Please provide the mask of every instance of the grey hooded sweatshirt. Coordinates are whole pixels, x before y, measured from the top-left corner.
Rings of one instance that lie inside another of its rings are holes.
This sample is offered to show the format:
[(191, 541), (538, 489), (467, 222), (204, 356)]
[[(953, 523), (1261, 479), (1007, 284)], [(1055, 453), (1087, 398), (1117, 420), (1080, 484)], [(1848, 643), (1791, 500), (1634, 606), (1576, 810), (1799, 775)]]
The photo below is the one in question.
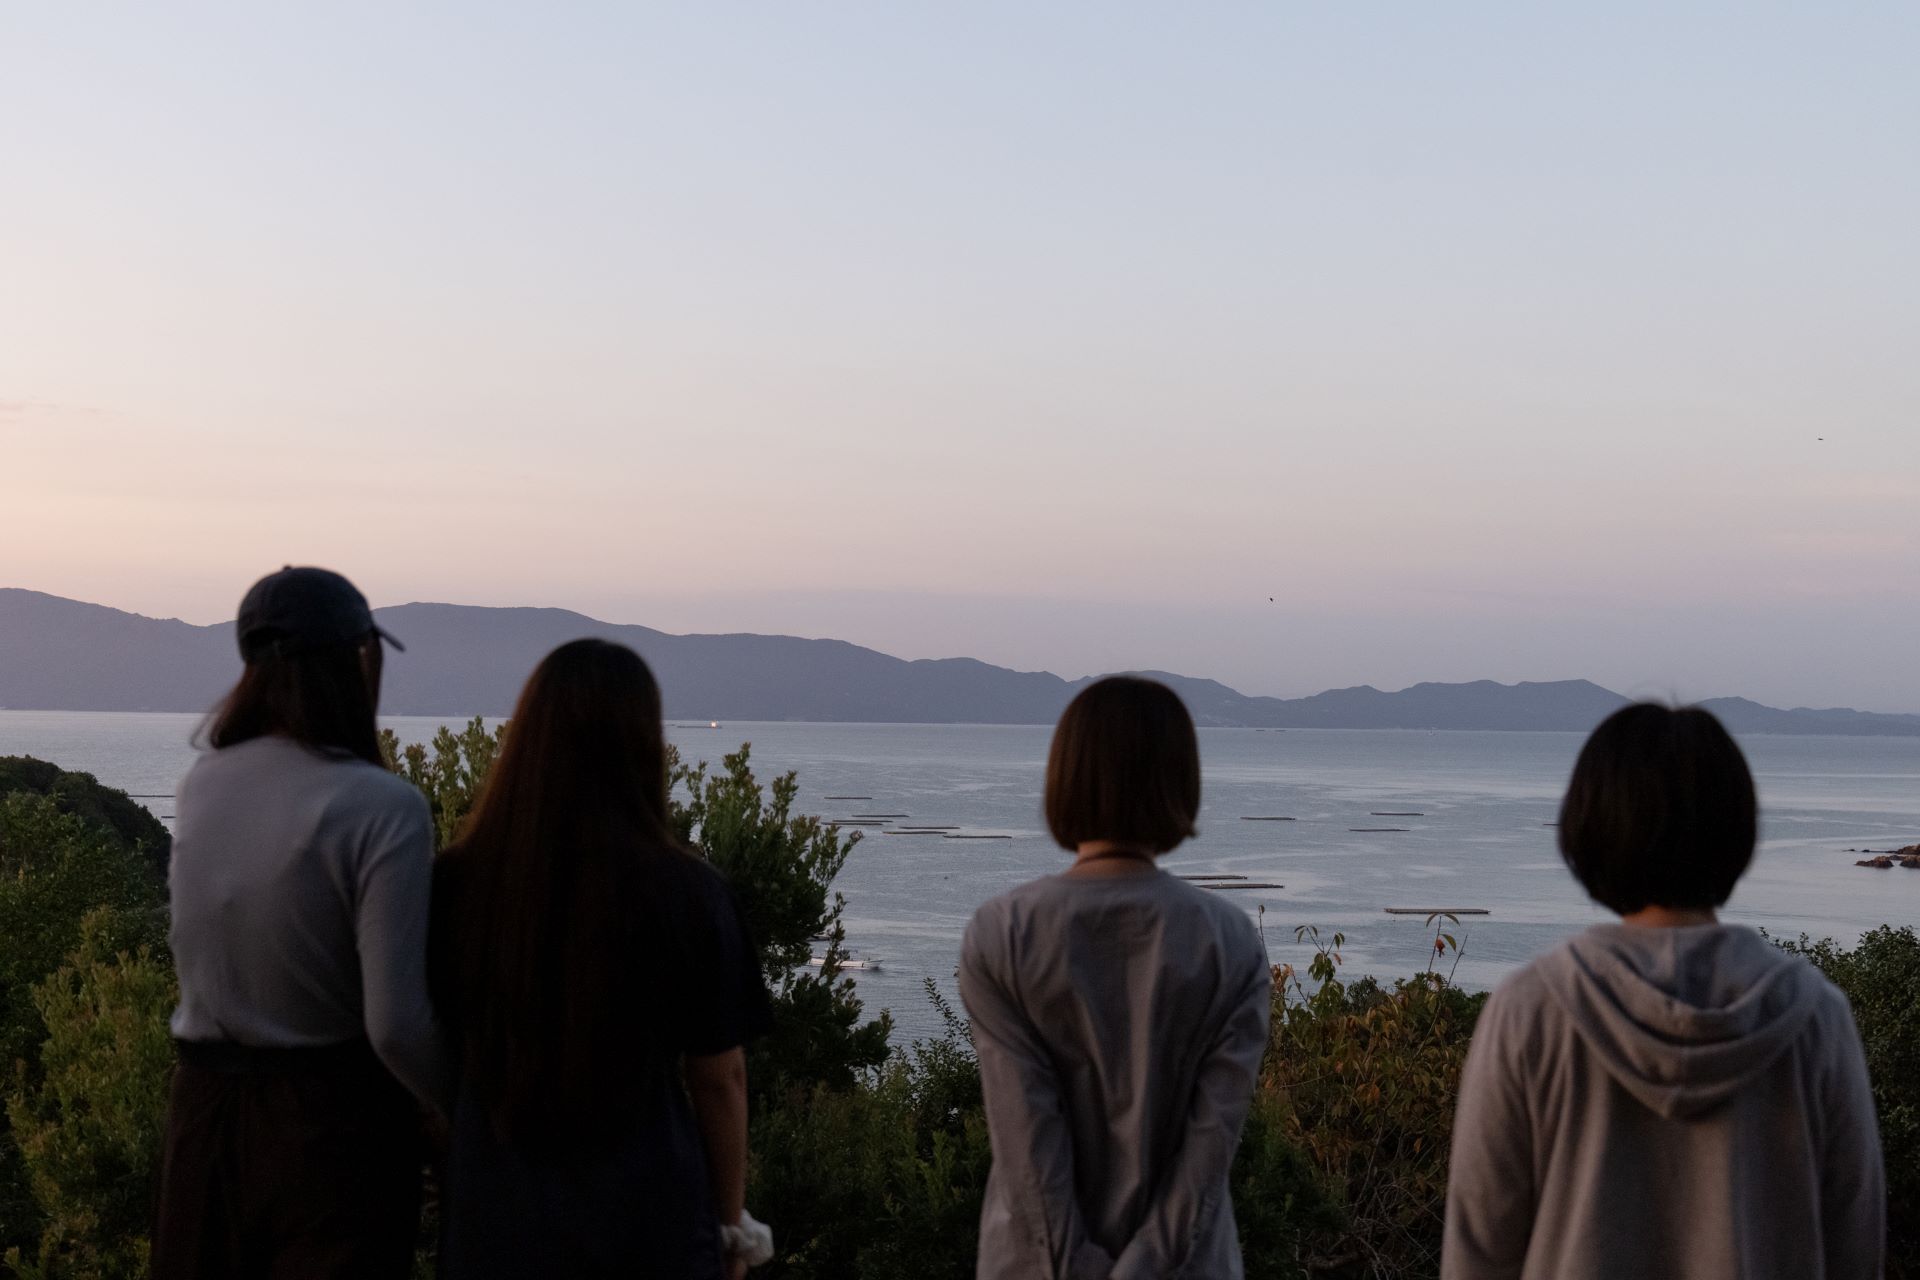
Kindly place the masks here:
[(1676, 1277), (1688, 1280), (1853, 1280), (1882, 1274), (1884, 1187), (1880, 1145), (1861, 1045), (1846, 998), (1806, 962), (1781, 952), (1751, 930), (1718, 924), (1656, 929), (1615, 924), (1591, 928), (1525, 967), (1494, 992), (1476, 1029), (1464, 1071), (1454, 1129), (1442, 1270), (1443, 1279)]

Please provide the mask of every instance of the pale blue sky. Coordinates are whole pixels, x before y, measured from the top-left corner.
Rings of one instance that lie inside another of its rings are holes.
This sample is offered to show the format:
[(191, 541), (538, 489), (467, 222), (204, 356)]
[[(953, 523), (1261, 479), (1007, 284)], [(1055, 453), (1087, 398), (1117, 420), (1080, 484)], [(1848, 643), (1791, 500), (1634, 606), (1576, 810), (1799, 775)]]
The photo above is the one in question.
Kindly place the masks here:
[(1275, 694), (1357, 682), (1588, 676), (1627, 690), (1920, 710), (1912, 651), (1920, 594), (1920, 7), (1818, 6), (993, 4), (411, 6), (9, 6), (0, 15), (0, 581), (203, 622), (225, 616), (252, 575), (292, 558), (343, 568), (376, 599), (553, 604), (664, 627), (834, 634), (913, 657), (961, 653), (1073, 675), (1117, 666), (1168, 667)]

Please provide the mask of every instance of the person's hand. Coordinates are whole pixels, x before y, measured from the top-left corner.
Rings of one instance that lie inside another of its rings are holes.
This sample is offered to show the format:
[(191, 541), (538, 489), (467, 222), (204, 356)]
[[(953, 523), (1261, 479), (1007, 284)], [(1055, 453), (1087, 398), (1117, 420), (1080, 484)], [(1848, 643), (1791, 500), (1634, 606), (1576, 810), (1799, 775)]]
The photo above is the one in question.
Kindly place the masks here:
[(727, 1280), (744, 1280), (748, 1270), (748, 1263), (742, 1258), (736, 1256), (729, 1259), (727, 1269)]

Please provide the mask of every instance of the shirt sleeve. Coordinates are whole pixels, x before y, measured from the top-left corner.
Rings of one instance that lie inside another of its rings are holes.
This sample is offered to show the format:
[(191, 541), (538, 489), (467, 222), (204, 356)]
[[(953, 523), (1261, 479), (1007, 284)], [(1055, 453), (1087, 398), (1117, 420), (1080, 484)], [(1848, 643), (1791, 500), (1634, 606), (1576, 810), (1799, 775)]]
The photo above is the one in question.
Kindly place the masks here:
[(1886, 1221), (1885, 1170), (1869, 1077), (1857, 1028), (1843, 997), (1836, 992), (1831, 995), (1837, 1009), (1822, 1037), (1829, 1061), (1821, 1084), (1824, 1124), (1820, 1185), (1823, 1235), (1827, 1276), (1836, 1280), (1871, 1280), (1883, 1274)]
[[(1017, 1233), (1025, 1246), (1019, 1256), (1052, 1258), (1051, 1274), (1072, 1280), (1106, 1280), (1112, 1259), (1089, 1239), (1076, 1196), (1072, 1144), (1060, 1086), (1050, 1058), (993, 961), (981, 917), (976, 914), (963, 940), (958, 978), (980, 1070), (995, 1179), (1004, 1181), (1012, 1193), (990, 1204), (982, 1222), (982, 1237), (995, 1230)], [(988, 1220), (996, 1211), (1007, 1216), (997, 1224)]]
[(1511, 999), (1496, 991), (1481, 1014), (1463, 1068), (1452, 1134), (1441, 1270), (1442, 1280), (1499, 1280), (1522, 1275), (1531, 1235), (1535, 1197), (1532, 1127), (1521, 1078), (1513, 1060)]
[(711, 1056), (741, 1046), (770, 1030), (771, 1022), (770, 997), (737, 900), (722, 878), (702, 865), (696, 865), (690, 888), (695, 901), (687, 905), (698, 913), (708, 961), (688, 988), (681, 1021), (680, 1049), (693, 1056)]
[(431, 815), (425, 798), (410, 788), (406, 800), (389, 802), (366, 828), (359, 866), (356, 909), (356, 938), (361, 970), (363, 1013), (366, 1034), (376, 1054), (399, 1081), (425, 1103), (445, 1114), (450, 1093), (450, 1071), (428, 993), (427, 956), (431, 893), (433, 844)]
[(1263, 947), (1251, 936), (1228, 974), (1230, 1009), (1198, 1066), (1180, 1146), (1140, 1226), (1111, 1269), (1113, 1280), (1144, 1280), (1184, 1273), (1198, 1233), (1213, 1220), (1220, 1199), (1228, 1193), (1230, 1172), (1267, 1044), (1271, 1006), (1271, 970)]

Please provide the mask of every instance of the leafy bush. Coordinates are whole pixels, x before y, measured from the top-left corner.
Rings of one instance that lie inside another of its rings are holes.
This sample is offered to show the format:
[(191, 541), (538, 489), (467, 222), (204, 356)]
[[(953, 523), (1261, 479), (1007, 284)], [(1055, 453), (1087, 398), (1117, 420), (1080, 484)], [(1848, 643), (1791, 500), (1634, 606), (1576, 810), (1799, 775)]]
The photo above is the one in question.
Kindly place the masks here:
[(33, 989), (33, 999), (49, 1032), (40, 1054), (40, 1079), (13, 1092), (6, 1111), (33, 1197), (46, 1222), (35, 1254), (30, 1260), (18, 1246), (8, 1251), (7, 1262), (23, 1280), (57, 1280), (62, 1277), (132, 1280), (145, 1272), (151, 1198), (164, 1129), (167, 1091), (174, 1057), (166, 1020), (178, 996), (170, 968), (144, 946), (134, 953), (114, 950), (112, 913), (102, 909), (86, 918), (79, 947), (61, 968)]
[(54, 764), (31, 757), (0, 757), (0, 794), (35, 794), (50, 797), (60, 811), (89, 825), (112, 832), (122, 847), (143, 857), (163, 875), (171, 849), (171, 834), (158, 818), (123, 791), (103, 786), (90, 774), (65, 770)]
[(0, 1059), (10, 1067), (24, 1060), (30, 1068), (46, 1029), (31, 999), (31, 986), (59, 966), (80, 941), (82, 920), (101, 907), (112, 913), (98, 927), (111, 933), (116, 947), (165, 946), (165, 888), (155, 869), (110, 829), (64, 811), (58, 797), (34, 793), (0, 794), (0, 940)]
[(791, 1085), (770, 1098), (753, 1113), (748, 1204), (775, 1229), (777, 1256), (760, 1275), (770, 1280), (959, 1280), (972, 1276), (978, 1224), (990, 1156), (977, 1068), (965, 1027), (929, 983), (928, 991), (948, 1023), (944, 1037), (916, 1043), (852, 1089)]
[[(83, 941), (83, 921), (89, 921), (95, 944), (110, 951), (146, 949), (164, 957), (166, 929), (163, 883), (144, 843), (127, 844), (114, 827), (89, 817), (73, 804), (73, 795), (33, 791), (0, 795), (0, 1074), (18, 1089), (38, 1088), (42, 1078), (41, 1048), (50, 1030), (34, 987), (61, 966)], [(29, 1174), (9, 1124), (0, 1128), (0, 1248), (36, 1245), (45, 1226), (45, 1214), (32, 1192)]]
[[(750, 1051), (750, 1078), (759, 1098), (789, 1084), (851, 1087), (859, 1072), (878, 1066), (887, 1059), (891, 1020), (888, 1014), (862, 1024), (862, 1006), (851, 980), (837, 972), (844, 957), (843, 897), (831, 891), (833, 881), (860, 837), (791, 810), (798, 784), (793, 773), (784, 774), (764, 789), (750, 769), (750, 745), (724, 758), (721, 772), (710, 774), (704, 762), (690, 767), (671, 757), (675, 833), (702, 851), (736, 891), (774, 996), (775, 1030)], [(827, 961), (816, 973), (807, 963), (818, 947)]]
[(401, 744), (392, 730), (383, 728), (378, 733), (379, 749), (388, 768), (409, 780), (427, 797), (435, 825), (436, 850), (452, 843), (464, 818), (471, 811), (503, 740), (505, 725), (487, 731), (482, 717), (475, 716), (456, 733), (444, 725), (438, 728), (430, 744)]
[(1323, 1176), (1294, 1139), (1296, 1118), (1287, 1097), (1265, 1088), (1255, 1093), (1230, 1178), (1247, 1280), (1301, 1280), (1309, 1274), (1306, 1265), (1322, 1241), (1337, 1240), (1347, 1221), (1326, 1189)]
[[(1307, 1217), (1305, 1268), (1317, 1275), (1395, 1277), (1432, 1276), (1438, 1271), (1453, 1109), (1470, 1034), (1486, 996), (1463, 992), (1433, 968), (1385, 987), (1369, 977), (1347, 984), (1337, 978), (1342, 934), (1324, 944), (1312, 928), (1299, 931), (1317, 947), (1307, 975), (1319, 985), (1311, 992), (1289, 966), (1278, 969), (1270, 1047), (1258, 1086), (1263, 1097), (1281, 1105), (1281, 1135), (1307, 1159), (1338, 1213), (1337, 1221), (1309, 1190), (1301, 1189), (1298, 1207)], [(1436, 930), (1435, 957), (1455, 945), (1450, 935)]]
[(1848, 996), (1863, 1044), (1881, 1133), (1888, 1187), (1888, 1275), (1897, 1279), (1920, 1277), (1920, 938), (1912, 927), (1881, 926), (1864, 934), (1855, 948), (1841, 948), (1830, 939), (1812, 943), (1804, 934), (1795, 942), (1775, 942), (1786, 950), (1807, 958)]

